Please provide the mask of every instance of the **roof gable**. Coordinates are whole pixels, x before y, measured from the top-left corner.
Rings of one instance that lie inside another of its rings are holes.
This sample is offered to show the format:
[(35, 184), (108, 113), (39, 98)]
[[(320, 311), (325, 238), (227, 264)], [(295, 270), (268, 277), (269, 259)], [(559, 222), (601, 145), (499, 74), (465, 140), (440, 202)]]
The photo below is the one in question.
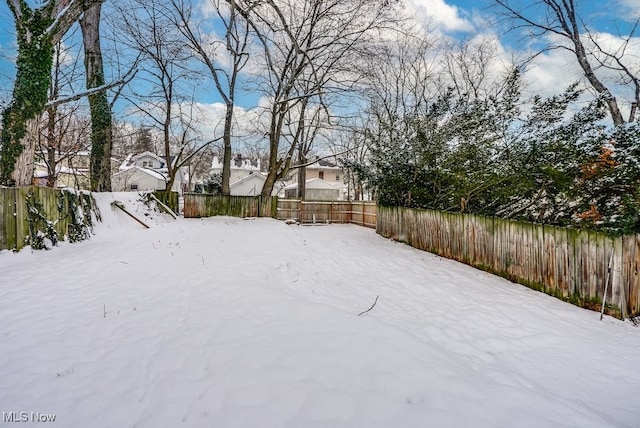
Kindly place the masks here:
[(156, 179), (167, 181), (167, 179), (164, 174), (152, 169), (139, 167), (138, 166), (134, 166), (128, 169), (120, 171), (113, 176), (115, 177), (124, 174), (140, 173), (148, 175)]
[(230, 188), (233, 188), (238, 186), (246, 182), (253, 181), (258, 181), (263, 184), (266, 180), (266, 178), (263, 174), (259, 173), (253, 173), (235, 182), (230, 184)]
[(165, 162), (165, 159), (149, 151), (146, 151), (141, 153), (132, 156), (132, 160), (136, 161), (143, 158), (148, 157), (152, 158), (161, 162)]

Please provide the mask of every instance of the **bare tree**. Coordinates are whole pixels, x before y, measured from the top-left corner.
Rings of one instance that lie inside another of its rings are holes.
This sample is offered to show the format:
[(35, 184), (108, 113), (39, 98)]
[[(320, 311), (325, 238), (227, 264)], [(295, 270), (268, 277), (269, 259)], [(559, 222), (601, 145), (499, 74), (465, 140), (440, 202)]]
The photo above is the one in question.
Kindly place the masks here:
[[(88, 172), (88, 167), (81, 157), (90, 150), (90, 118), (84, 115), (78, 105), (64, 107), (48, 108), (45, 117), (44, 131), (38, 143), (38, 151), (47, 169), (47, 187), (55, 187), (60, 173), (83, 176)], [(85, 188), (84, 184), (80, 187), (80, 182), (76, 180), (77, 187)]]
[[(49, 103), (44, 116), (43, 135), (38, 140), (38, 150), (47, 169), (47, 187), (55, 187), (58, 176), (64, 164), (71, 165), (74, 157), (82, 150), (87, 150), (87, 132), (89, 125), (89, 121), (83, 113), (80, 105), (76, 101), (63, 104)], [(61, 43), (57, 43), (55, 50), (54, 62), (49, 93), (50, 100), (59, 100), (62, 91), (76, 80), (76, 72), (75, 62), (70, 67), (68, 73), (63, 66), (61, 58), (63, 54)]]
[(331, 150), (337, 159), (339, 164), (345, 169), (346, 173), (344, 181), (347, 187), (347, 198), (350, 200), (363, 200), (365, 183), (364, 179), (358, 171), (358, 169), (367, 163), (370, 148), (366, 141), (367, 131), (371, 127), (366, 121), (372, 119), (363, 111), (361, 117), (354, 117), (350, 119), (352, 123), (348, 124), (333, 134), (331, 142)]
[(394, 21), (392, 10), (392, 2), (371, 0), (267, 0), (260, 2), (244, 0), (227, 0), (247, 19), (263, 48), (263, 59), (262, 68), (268, 73), (258, 82), (258, 88), (270, 102), (265, 111), (267, 118), (264, 132), (269, 144), (268, 173), (262, 192), (263, 197), (270, 195), (277, 180), (287, 175), (301, 137), (305, 135), (304, 130), (284, 131), (288, 124), (298, 123), (303, 126), (307, 123), (304, 119), (293, 121), (291, 115), (294, 111), (300, 115), (317, 111), (314, 106), (326, 105), (326, 98), (353, 85), (353, 77), (350, 73), (349, 66), (356, 56), (364, 54), (374, 33)]
[(510, 71), (512, 67), (511, 63), (502, 70), (497, 69), (499, 60), (496, 50), (496, 40), (489, 38), (484, 37), (465, 41), (448, 42), (443, 48), (442, 60), (444, 72), (438, 77), (439, 85), (444, 88), (452, 87), (456, 96), (460, 98), (465, 97), (474, 100), (481, 99), (494, 92), (496, 81), (506, 71)]
[(39, 7), (30, 8), (23, 0), (6, 0), (13, 15), (17, 37), (18, 53), (16, 63), (16, 75), (11, 102), (2, 114), (2, 130), (0, 136), (0, 184), (24, 186), (31, 183), (33, 172), (34, 156), (38, 132), (38, 121), (46, 106), (54, 51), (53, 47), (84, 12), (96, 4), (100, 4), (104, 0), (89, 0), (81, 2), (69, 0), (54, 0), (42, 3)]
[(587, 80), (593, 89), (601, 96), (605, 98), (614, 125), (622, 125), (625, 121), (621, 113), (616, 99), (608, 88), (596, 73), (592, 64), (593, 59), (585, 46), (584, 37), (590, 33), (577, 9), (575, 0), (541, 0), (524, 3), (518, 0), (495, 0), (495, 5), (502, 15), (511, 25), (510, 30), (516, 30), (525, 28), (531, 30), (530, 37), (542, 38), (543, 36), (552, 35), (558, 36), (570, 43), (566, 44), (558, 44), (550, 45), (545, 49), (565, 49), (573, 53)]
[[(360, 127), (354, 134), (352, 143), (359, 143), (367, 146), (367, 153), (373, 151), (386, 151), (389, 162), (403, 164), (414, 171), (413, 179), (421, 167), (421, 154), (411, 143), (417, 136), (417, 123), (425, 117), (429, 116), (428, 111), (438, 96), (447, 91), (447, 85), (440, 82), (441, 77), (437, 69), (436, 59), (439, 46), (423, 34), (408, 32), (397, 33), (384, 44), (377, 55), (366, 58), (361, 65), (364, 77), (362, 88), (367, 104), (367, 116), (361, 120)], [(351, 175), (361, 180), (360, 173), (367, 160), (350, 155)], [(430, 141), (429, 148), (435, 157), (438, 150), (435, 139)]]
[(231, 6), (224, 0), (209, 0), (209, 4), (215, 11), (216, 19), (224, 29), (224, 35), (220, 40), (216, 39), (209, 34), (203, 34), (200, 23), (194, 21), (191, 3), (180, 0), (172, 0), (174, 22), (185, 37), (189, 45), (205, 66), (214, 82), (217, 93), (222, 99), (225, 105), (225, 113), (223, 127), (223, 152), (222, 195), (230, 195), (230, 166), (232, 154), (232, 134), (236, 94), (239, 83), (239, 75), (246, 65), (249, 59), (249, 24), (240, 14), (237, 8)]
[(195, 180), (203, 180), (207, 178), (210, 170), (213, 158), (213, 150), (210, 144), (209, 146), (199, 151), (193, 156), (190, 154), (197, 149), (192, 150), (191, 152), (185, 153), (185, 158), (189, 159), (184, 165), (187, 171), (188, 177), (187, 186), (189, 190), (193, 189), (195, 184)]
[(615, 50), (609, 51), (603, 47), (601, 42), (595, 37), (593, 33), (588, 33), (590, 42), (596, 47), (597, 53), (594, 57), (600, 66), (615, 71), (618, 75), (618, 82), (623, 85), (628, 85), (632, 87), (633, 91), (633, 96), (630, 113), (628, 121), (633, 123), (636, 119), (638, 106), (640, 105), (640, 68), (634, 72), (633, 68), (625, 62), (624, 58), (627, 53), (629, 46), (636, 34), (640, 25), (640, 16), (634, 23), (628, 35), (624, 36), (618, 36), (621, 43)]
[(163, 149), (167, 167), (167, 190), (171, 190), (180, 166), (184, 161), (184, 152), (190, 150), (197, 140), (194, 125), (195, 117), (194, 107), (195, 103), (194, 96), (196, 81), (192, 79), (193, 71), (189, 68), (193, 55), (181, 39), (181, 35), (174, 26), (169, 11), (163, 6), (141, 0), (132, 0), (130, 4), (120, 10), (122, 32), (127, 38), (126, 44), (141, 54), (141, 70), (136, 78), (145, 83), (143, 90), (134, 90), (127, 99), (135, 106), (137, 111), (149, 120), (162, 136)]

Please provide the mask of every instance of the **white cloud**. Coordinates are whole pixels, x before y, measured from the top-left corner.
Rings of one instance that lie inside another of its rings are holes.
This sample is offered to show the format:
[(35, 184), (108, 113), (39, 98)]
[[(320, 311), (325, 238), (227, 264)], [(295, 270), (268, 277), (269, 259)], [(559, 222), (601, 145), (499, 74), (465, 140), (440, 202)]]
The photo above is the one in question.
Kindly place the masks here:
[[(640, 15), (640, 2), (637, 1), (639, 0), (618, 0), (619, 3), (624, 11), (629, 13), (632, 14)], [(637, 16), (635, 17), (628, 17), (633, 20), (634, 20), (638, 18)]]
[[(237, 148), (245, 144), (263, 140), (258, 131), (259, 124), (263, 119), (260, 114), (263, 110), (259, 107), (250, 109), (246, 109), (236, 106), (234, 109), (234, 123), (232, 131), (232, 143)], [(202, 137), (203, 141), (213, 140), (223, 136), (226, 107), (223, 103), (216, 102), (210, 104), (198, 103), (197, 108), (200, 113), (196, 126)]]
[[(523, 78), (526, 85), (525, 93), (544, 97), (560, 93), (573, 83), (580, 80), (582, 88), (586, 88), (589, 95), (584, 95), (583, 100), (591, 99), (596, 93), (586, 79), (583, 71), (580, 67), (574, 53), (566, 49), (555, 49), (537, 55), (529, 64)], [(618, 101), (623, 116), (627, 117), (630, 110), (630, 104), (633, 98), (633, 88), (627, 84), (622, 84), (622, 75), (617, 71), (601, 66), (592, 55), (589, 60), (596, 75), (611, 91)], [(621, 49), (622, 43), (621, 39), (611, 34), (605, 33), (592, 33), (595, 39), (604, 50), (620, 54), (624, 53), (623, 60), (626, 66), (633, 71), (640, 70), (640, 38), (631, 39), (625, 50)], [(548, 37), (552, 44), (558, 45), (566, 43), (566, 39)], [(588, 52), (595, 52), (595, 48), (585, 38), (584, 42)], [(606, 58), (601, 53), (598, 57), (604, 62)], [(609, 59), (608, 65), (614, 65)]]
[(415, 19), (424, 23), (429, 23), (444, 32), (454, 32), (458, 31), (467, 32), (474, 30), (473, 24), (467, 19), (461, 16), (461, 10), (457, 7), (446, 4), (444, 0), (407, 0), (406, 6), (409, 11), (409, 15)]
[(539, 55), (530, 63), (523, 77), (526, 85), (526, 92), (532, 95), (548, 96), (562, 92), (569, 86), (582, 78), (583, 73), (578, 64), (573, 53), (563, 49), (557, 49)]

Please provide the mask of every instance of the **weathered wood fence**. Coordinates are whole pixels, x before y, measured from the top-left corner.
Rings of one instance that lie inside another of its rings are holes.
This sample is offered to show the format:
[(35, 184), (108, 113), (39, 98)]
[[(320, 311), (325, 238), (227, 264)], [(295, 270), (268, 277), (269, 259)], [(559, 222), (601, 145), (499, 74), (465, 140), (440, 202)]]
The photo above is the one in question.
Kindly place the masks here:
[(277, 197), (270, 197), (264, 198), (260, 196), (222, 196), (190, 193), (184, 195), (184, 218), (194, 218), (207, 217), (221, 215), (239, 217), (276, 217), (276, 211)]
[(70, 210), (76, 208), (70, 206), (71, 194), (62, 190), (36, 186), (15, 188), (0, 188), (0, 250), (5, 249), (18, 251), (26, 245), (26, 239), (29, 235), (27, 195), (32, 194), (35, 200), (42, 206), (41, 213), (47, 220), (53, 223), (56, 231), (61, 238), (67, 234), (71, 219)]
[(176, 213), (179, 213), (179, 193), (174, 191), (156, 190), (153, 192), (158, 199)]
[(222, 215), (240, 217), (270, 217), (282, 220), (294, 219), (302, 223), (351, 223), (372, 228), (376, 228), (376, 203), (356, 201), (313, 202), (288, 199), (278, 199), (277, 197), (263, 198), (259, 196), (224, 196), (200, 194), (184, 194), (184, 218), (195, 218)]
[(609, 279), (606, 301), (608, 312), (620, 317), (634, 316), (640, 312), (640, 236), (610, 237), (603, 234), (528, 223), (523, 223), (496, 218), (439, 212), (435, 211), (379, 206), (377, 218), (377, 232), (383, 236), (404, 242), (415, 247), (478, 267), (584, 307), (599, 309), (604, 295), (605, 285)]
[(277, 219), (284, 220), (293, 219), (303, 223), (350, 223), (372, 228), (376, 228), (376, 211), (377, 207), (375, 202), (347, 201), (322, 202), (293, 200), (289, 199), (280, 199), (277, 203)]

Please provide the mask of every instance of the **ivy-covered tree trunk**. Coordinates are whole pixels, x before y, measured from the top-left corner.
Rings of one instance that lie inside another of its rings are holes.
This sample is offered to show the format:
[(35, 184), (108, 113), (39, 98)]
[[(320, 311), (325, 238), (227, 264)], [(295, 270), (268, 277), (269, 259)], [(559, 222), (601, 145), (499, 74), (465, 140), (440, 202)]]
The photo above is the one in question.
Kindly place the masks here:
[(18, 3), (7, 1), (14, 15), (16, 28), (18, 49), (16, 65), (17, 72), (12, 101), (2, 114), (2, 123), (0, 159), (0, 184), (12, 186), (25, 186), (31, 184), (33, 171), (34, 156), (38, 129), (37, 123), (40, 115), (44, 110), (48, 97), (48, 91), (53, 60), (53, 45), (47, 29), (52, 24), (51, 13), (53, 3), (41, 9), (31, 10), (24, 2)]
[[(92, 191), (111, 191), (111, 159), (112, 137), (112, 115), (107, 97), (106, 90), (88, 95), (91, 115), (92, 139), (90, 162), (90, 182)], [(87, 89), (98, 88), (105, 85), (104, 69), (99, 36), (99, 27), (101, 11), (101, 4), (97, 4), (86, 11), (80, 22), (83, 38), (85, 57), (86, 83)]]
[(13, 15), (16, 30), (18, 50), (16, 64), (16, 74), (11, 103), (2, 113), (2, 130), (0, 134), (0, 185), (21, 186), (31, 184), (32, 178), (35, 149), (38, 136), (38, 121), (46, 106), (54, 52), (53, 47), (87, 8), (100, 3), (105, 0), (86, 0), (82, 2), (65, 0), (44, 1), (40, 7), (31, 8), (25, 0), (5, 0)]

